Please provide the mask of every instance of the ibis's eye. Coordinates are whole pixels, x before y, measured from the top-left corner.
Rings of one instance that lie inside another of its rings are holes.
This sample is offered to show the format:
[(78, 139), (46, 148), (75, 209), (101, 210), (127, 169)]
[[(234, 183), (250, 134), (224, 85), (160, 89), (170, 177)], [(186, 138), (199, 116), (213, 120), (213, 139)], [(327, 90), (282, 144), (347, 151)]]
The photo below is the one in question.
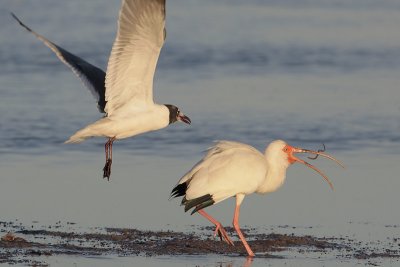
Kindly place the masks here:
[(288, 152), (288, 148), (286, 147), (284, 147), (283, 150), (284, 152)]

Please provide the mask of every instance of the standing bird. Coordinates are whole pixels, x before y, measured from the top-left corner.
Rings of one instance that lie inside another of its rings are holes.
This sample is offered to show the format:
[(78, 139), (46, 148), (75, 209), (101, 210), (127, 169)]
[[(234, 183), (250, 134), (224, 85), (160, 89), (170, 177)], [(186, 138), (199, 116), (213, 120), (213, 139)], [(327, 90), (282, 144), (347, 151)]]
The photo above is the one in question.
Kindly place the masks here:
[(287, 167), (296, 162), (302, 163), (318, 172), (329, 184), (333, 190), (332, 184), (327, 177), (318, 169), (312, 165), (296, 157), (294, 153), (309, 153), (322, 156), (332, 160), (343, 166), (340, 162), (325, 153), (294, 147), (281, 140), (276, 140), (267, 146), (264, 154), (253, 147), (242, 143), (227, 141), (220, 141), (214, 146), (210, 148), (204, 158), (197, 163), (191, 170), (184, 175), (173, 189), (171, 193), (171, 197), (178, 197), (183, 196), (182, 203), (185, 207), (185, 212), (193, 208), (192, 214), (196, 212), (203, 216), (216, 226), (214, 236), (218, 233), (219, 237), (230, 245), (234, 245), (224, 229), (221, 223), (206, 213), (203, 209), (231, 197), (236, 197), (236, 206), (233, 219), (233, 225), (247, 252), (250, 257), (254, 257), (255, 255), (246, 241), (239, 227), (239, 218), (240, 206), (245, 196), (254, 193), (258, 193), (263, 194), (275, 191), (281, 187), (285, 180)]
[(70, 68), (83, 82), (97, 99), (99, 112), (106, 113), (104, 117), (78, 131), (64, 143), (79, 143), (90, 137), (106, 137), (108, 140), (105, 145), (106, 162), (103, 171), (103, 178), (109, 178), (111, 174), (112, 154), (112, 145), (115, 140), (125, 138), (152, 131), (161, 129), (177, 121), (181, 121), (190, 125), (191, 120), (180, 111), (178, 107), (169, 104), (161, 105), (153, 102), (153, 78), (160, 51), (164, 43), (166, 34), (165, 27), (165, 0), (123, 0), (119, 15), (117, 35), (113, 45), (107, 68), (107, 73), (60, 47), (32, 30), (24, 24), (13, 14), (12, 15), (23, 27), (32, 33), (54, 52), (60, 60)]

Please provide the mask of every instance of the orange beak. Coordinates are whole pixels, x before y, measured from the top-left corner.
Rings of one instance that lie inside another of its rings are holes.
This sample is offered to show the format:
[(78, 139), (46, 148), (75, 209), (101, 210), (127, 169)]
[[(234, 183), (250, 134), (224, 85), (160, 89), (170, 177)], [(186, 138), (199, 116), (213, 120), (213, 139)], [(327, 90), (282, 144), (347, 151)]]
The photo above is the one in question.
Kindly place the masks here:
[(305, 161), (294, 156), (294, 153), (308, 153), (318, 155), (329, 159), (335, 162), (343, 168), (344, 168), (344, 165), (339, 161), (333, 157), (324, 153), (311, 150), (294, 147), (290, 146), (291, 145), (286, 145), (283, 150), (288, 156), (288, 160), (290, 164), (297, 162), (301, 163), (309, 167), (317, 172), (324, 178), (331, 188), (333, 191), (333, 185), (329, 179), (324, 173), (314, 166)]

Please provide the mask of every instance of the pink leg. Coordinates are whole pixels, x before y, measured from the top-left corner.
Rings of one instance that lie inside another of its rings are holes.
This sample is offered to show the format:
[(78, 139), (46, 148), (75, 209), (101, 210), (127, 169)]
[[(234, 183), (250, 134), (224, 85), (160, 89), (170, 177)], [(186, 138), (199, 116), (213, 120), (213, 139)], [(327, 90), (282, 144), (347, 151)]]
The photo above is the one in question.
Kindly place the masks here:
[(254, 258), (252, 256), (248, 256), (246, 259), (246, 260), (243, 265), (242, 267), (250, 267), (252, 264)]
[(239, 218), (240, 208), (240, 204), (243, 199), (242, 197), (238, 197), (237, 195), (237, 201), (234, 215), (233, 224), (234, 227), (246, 250), (249, 256), (250, 257), (254, 257), (255, 255), (253, 252), (245, 239), (245, 238), (240, 229), (239, 224)]
[(207, 219), (216, 226), (216, 228), (214, 232), (214, 238), (218, 232), (218, 234), (221, 240), (223, 240), (227, 243), (233, 246), (234, 245), (233, 243), (227, 234), (221, 223), (219, 222), (208, 214), (203, 210), (199, 210), (198, 213)]

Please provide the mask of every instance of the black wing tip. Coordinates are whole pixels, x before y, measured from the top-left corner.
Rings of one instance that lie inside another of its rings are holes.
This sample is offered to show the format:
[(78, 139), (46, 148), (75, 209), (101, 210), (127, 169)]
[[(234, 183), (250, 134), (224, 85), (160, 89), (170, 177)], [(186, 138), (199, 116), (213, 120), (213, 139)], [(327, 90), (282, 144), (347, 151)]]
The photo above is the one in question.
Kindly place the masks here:
[(193, 208), (194, 208), (190, 215), (192, 215), (198, 211), (214, 204), (215, 202), (211, 194), (207, 194), (197, 198), (188, 200), (187, 199), (185, 195), (187, 190), (188, 184), (186, 181), (185, 183), (179, 184), (174, 187), (171, 192), (170, 197), (169, 199), (178, 197), (183, 196), (181, 203), (181, 205), (184, 205), (184, 211), (186, 212)]
[(10, 14), (15, 20), (20, 21), (16, 15), (14, 14), (16, 13), (10, 12)]
[(207, 201), (206, 201), (201, 204), (197, 206), (196, 207), (191, 213), (191, 215), (192, 215), (198, 211), (214, 204), (216, 202), (212, 199), (211, 199)]
[(60, 47), (43, 36), (37, 33), (26, 25), (12, 12), (9, 14), (24, 28), (31, 33), (32, 33), (47, 46), (56, 53), (57, 57), (65, 64), (71, 69), (75, 72), (75, 73), (92, 93), (98, 98), (98, 109), (100, 113), (105, 113), (105, 107), (107, 103), (105, 99), (105, 75), (104, 71), (93, 65), (89, 63), (77, 56)]
[(10, 12), (10, 15), (23, 27), (27, 30), (31, 32), (33, 31), (21, 21), (15, 14), (16, 13)]
[[(105, 107), (107, 103), (108, 102), (103, 99), (100, 99), (97, 104), (98, 111), (101, 113), (103, 113), (107, 115), (105, 111)], [(105, 93), (100, 92), (99, 95), (105, 95)]]
[(174, 198), (178, 197), (183, 196), (186, 194), (187, 187), (187, 183), (185, 182), (186, 183), (179, 184), (173, 188), (173, 190), (171, 192), (170, 198)]
[(10, 12), (10, 14), (19, 24), (23, 25), (22, 21), (14, 14), (16, 13)]
[(181, 203), (185, 205), (184, 211), (186, 212), (191, 209), (195, 207), (195, 209), (190, 213), (193, 214), (198, 211), (209, 206), (213, 205), (215, 202), (213, 199), (211, 194), (207, 194), (197, 198), (189, 200), (187, 200), (183, 203)]

